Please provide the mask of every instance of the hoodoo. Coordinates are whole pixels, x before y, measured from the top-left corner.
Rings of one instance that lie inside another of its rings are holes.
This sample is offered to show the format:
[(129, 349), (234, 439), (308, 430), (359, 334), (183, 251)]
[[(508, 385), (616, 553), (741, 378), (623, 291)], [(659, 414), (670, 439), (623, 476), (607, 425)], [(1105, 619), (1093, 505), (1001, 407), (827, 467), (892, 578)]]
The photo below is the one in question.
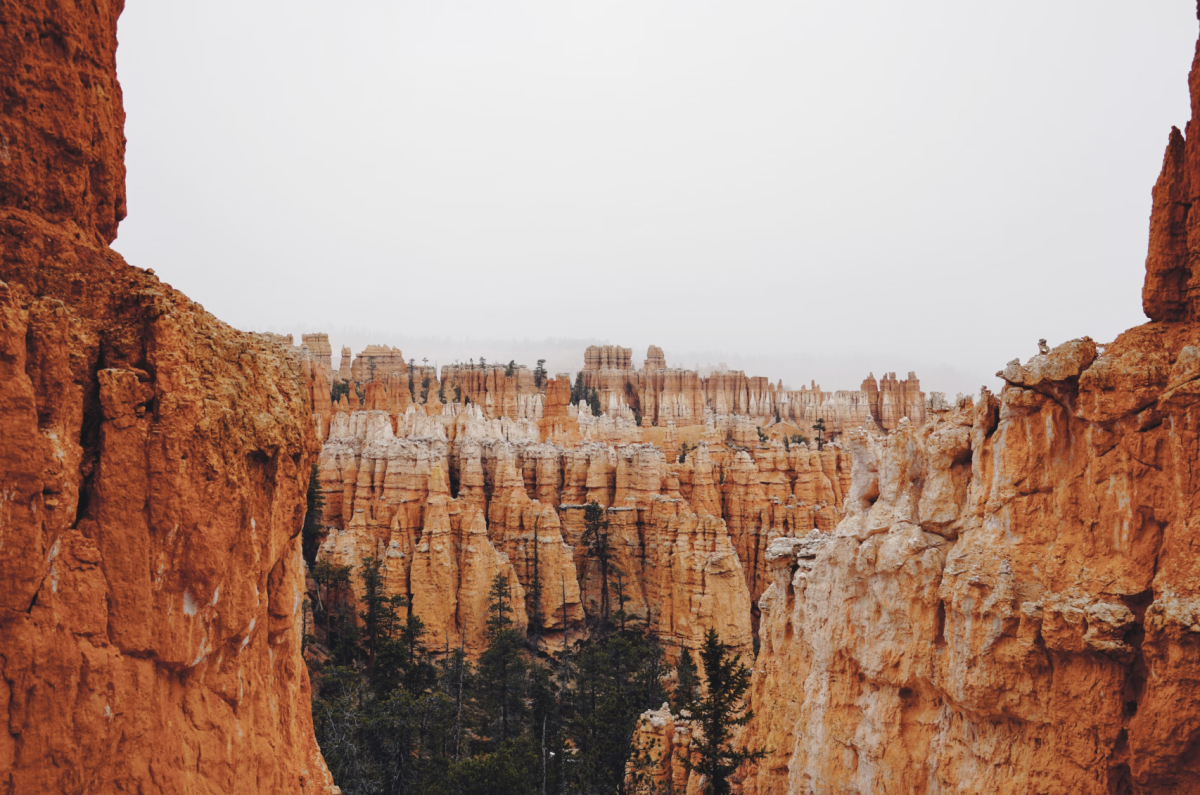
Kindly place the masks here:
[[(330, 336), (240, 333), (109, 248), (125, 212), (123, 110), (114, 68), (119, 2), (87, 6), (0, 3), (0, 680), (0, 793), (331, 793), (356, 775), (355, 791), (399, 792), (416, 780), (470, 793), (472, 777), (537, 768), (542, 789), (615, 790), (683, 795), (705, 788), (705, 708), (724, 654), (753, 668), (725, 672), (731, 704), (747, 691), (752, 719), (725, 705), (733, 746), (752, 750), (728, 782), (743, 795), (778, 793), (1200, 793), (1200, 480), (1200, 218), (1200, 44), (1190, 78), (1193, 116), (1185, 134), (1173, 128), (1153, 201), (1143, 303), (1149, 321), (1105, 345), (1085, 337), (1031, 351), (999, 372), (1003, 390), (971, 397), (924, 393), (916, 373), (868, 375), (857, 390), (788, 389), (764, 376), (674, 367), (662, 347), (588, 346), (576, 374), (517, 364), (421, 365), (384, 341), (334, 359)], [(315, 730), (310, 675), (331, 692)]]

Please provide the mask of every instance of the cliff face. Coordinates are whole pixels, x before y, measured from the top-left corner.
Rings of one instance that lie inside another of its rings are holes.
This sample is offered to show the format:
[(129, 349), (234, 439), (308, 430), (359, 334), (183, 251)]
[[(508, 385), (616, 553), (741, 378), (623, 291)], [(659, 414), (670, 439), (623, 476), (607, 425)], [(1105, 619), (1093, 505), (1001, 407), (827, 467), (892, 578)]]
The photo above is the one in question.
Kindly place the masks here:
[[(751, 699), (759, 712), (743, 739), (771, 748), (772, 756), (743, 782), (743, 792), (890, 793), (961, 791), (1009, 793), (1191, 793), (1200, 791), (1200, 564), (1195, 549), (1200, 513), (1200, 307), (1196, 302), (1197, 223), (1190, 209), (1200, 183), (1194, 114), (1187, 141), (1173, 129), (1153, 203), (1144, 305), (1153, 322), (1127, 331), (1107, 346), (1083, 337), (1003, 369), (1003, 393), (937, 410), (924, 428), (902, 422), (888, 438), (861, 431), (848, 441), (854, 470), (844, 518), (832, 534), (801, 541), (778, 539), (766, 552), (773, 582), (761, 597), (761, 646)], [(1200, 56), (1191, 74), (1193, 110), (1200, 109)]]
[(329, 778), (312, 737), (308, 685), (295, 628), (303, 587), (299, 542), (308, 465), (317, 449), (301, 362), (273, 340), (232, 330), (146, 271), (128, 266), (108, 246), (124, 213), (122, 109), (115, 73), (115, 25), (122, 4), (101, 2), (82, 8), (11, 3), (0, 6), (0, 97), (0, 377), (0, 644), (0, 793), (75, 792), (326, 791)]

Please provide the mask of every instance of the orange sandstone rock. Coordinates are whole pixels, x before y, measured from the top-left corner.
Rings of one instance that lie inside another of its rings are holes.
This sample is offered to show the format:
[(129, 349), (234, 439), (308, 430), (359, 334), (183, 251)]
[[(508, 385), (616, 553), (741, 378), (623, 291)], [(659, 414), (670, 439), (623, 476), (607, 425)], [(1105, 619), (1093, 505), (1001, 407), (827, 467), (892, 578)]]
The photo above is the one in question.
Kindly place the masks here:
[(9, 3), (0, 8), (0, 78), (7, 107), (0, 124), (6, 161), (0, 171), (0, 580), (0, 793), (330, 791), (331, 783), (313, 738), (307, 674), (300, 655), (299, 619), (304, 584), (299, 539), (309, 467), (317, 448), (309, 381), (318, 376), (295, 353), (267, 337), (236, 332), (148, 272), (128, 265), (108, 247), (124, 214), (123, 115), (115, 70), (115, 27), (121, 4), (101, 1), (85, 7)]

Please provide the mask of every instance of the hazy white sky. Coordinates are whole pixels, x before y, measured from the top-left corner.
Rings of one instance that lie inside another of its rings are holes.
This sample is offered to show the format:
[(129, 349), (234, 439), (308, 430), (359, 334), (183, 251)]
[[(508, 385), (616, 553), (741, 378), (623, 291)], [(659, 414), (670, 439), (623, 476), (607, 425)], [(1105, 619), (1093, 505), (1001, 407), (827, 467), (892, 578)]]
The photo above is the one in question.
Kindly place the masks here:
[(1138, 322), (1151, 194), (1170, 127), (1189, 119), (1186, 77), (1198, 32), (1194, 0), (1013, 0), (1001, 4), (948, 0), (603, 0), (430, 0), (171, 3), (129, 0), (119, 26), (118, 64), (127, 113), (129, 213), (114, 247), (239, 328), (332, 332), (335, 343), (386, 342), (415, 355), (507, 357), (503, 340), (590, 339), (632, 346), (639, 363), (649, 342), (662, 345), (672, 365), (724, 360), (794, 384), (816, 377), (827, 388), (856, 388), (866, 370), (918, 370), (927, 389), (975, 390), (1009, 359), (1033, 355), (1039, 336), (1054, 344), (1086, 333), (1104, 342)]

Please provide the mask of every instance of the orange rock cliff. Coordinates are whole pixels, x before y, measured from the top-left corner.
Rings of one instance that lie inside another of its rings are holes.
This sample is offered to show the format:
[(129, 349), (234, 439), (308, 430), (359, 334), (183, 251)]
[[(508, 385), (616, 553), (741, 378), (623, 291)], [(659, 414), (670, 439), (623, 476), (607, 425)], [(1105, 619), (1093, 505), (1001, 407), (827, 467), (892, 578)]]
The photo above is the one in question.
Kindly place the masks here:
[[(1149, 321), (1104, 346), (1084, 337), (1011, 363), (1000, 372), (1003, 391), (937, 408), (923, 427), (905, 422), (886, 438), (867, 432), (846, 434), (853, 472), (842, 521), (830, 535), (772, 541), (765, 553), (771, 582), (760, 599), (762, 641), (750, 700), (758, 713), (742, 740), (771, 749), (770, 756), (740, 782), (745, 793), (1195, 793), (1200, 790), (1200, 483), (1195, 476), (1200, 452), (1200, 218), (1193, 212), (1200, 188), (1200, 46), (1190, 77), (1193, 116), (1185, 137), (1173, 128), (1153, 201), (1143, 303)], [(670, 741), (673, 723), (645, 719), (641, 733)]]
[(274, 340), (234, 331), (147, 271), (129, 266), (108, 247), (125, 212), (123, 112), (115, 71), (115, 27), (122, 3), (101, 1), (84, 5), (0, 3), (0, 150), (0, 571), (0, 793), (326, 792), (332, 785), (313, 738), (308, 681), (296, 626), (303, 593), (303, 567), (298, 540), (309, 467), (318, 449), (299, 359)]
[[(312, 733), (308, 679), (300, 648), (306, 585), (298, 537), (312, 462), (325, 498), (318, 559), (356, 567), (369, 555), (384, 559), (385, 585), (423, 619), (434, 645), (483, 651), (489, 586), (499, 573), (511, 579), (516, 620), (545, 651), (580, 641), (600, 607), (600, 574), (581, 543), (586, 502), (604, 505), (631, 621), (661, 637), (673, 662), (712, 628), (754, 665), (751, 720), (739, 740), (770, 749), (765, 762), (737, 775), (741, 793), (1188, 793), (1200, 791), (1200, 562), (1194, 550), (1200, 445), (1200, 222), (1190, 214), (1200, 188), (1200, 152), (1194, 144), (1200, 97), (1200, 50), (1192, 74), (1193, 120), (1186, 136), (1173, 129), (1154, 197), (1143, 304), (1151, 321), (1104, 346), (1082, 337), (1005, 367), (1003, 392), (953, 401), (923, 393), (916, 374), (869, 376), (857, 391), (787, 390), (763, 377), (675, 368), (655, 345), (637, 369), (631, 348), (597, 345), (585, 351), (581, 385), (599, 396), (600, 415), (572, 397), (575, 374), (546, 375), (519, 365), (426, 367), (386, 344), (342, 353), (334, 371), (329, 337), (241, 334), (108, 248), (124, 213), (123, 117), (114, 61), (117, 2), (80, 9), (0, 6), (4, 162), (0, 177), (0, 643), (0, 792), (333, 792)], [(635, 744), (650, 756), (654, 791), (695, 792), (699, 783), (683, 764), (695, 727), (666, 708), (644, 714)], [(823, 418), (832, 443), (793, 441)]]

